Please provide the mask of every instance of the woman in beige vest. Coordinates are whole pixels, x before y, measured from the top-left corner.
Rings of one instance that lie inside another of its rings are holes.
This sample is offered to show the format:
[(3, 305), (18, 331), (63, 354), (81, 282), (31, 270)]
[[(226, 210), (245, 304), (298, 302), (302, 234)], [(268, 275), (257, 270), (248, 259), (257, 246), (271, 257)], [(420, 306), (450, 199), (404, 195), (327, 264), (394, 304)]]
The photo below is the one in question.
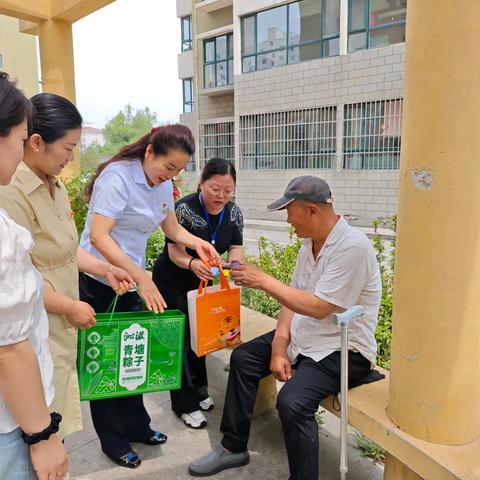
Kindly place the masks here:
[(66, 189), (57, 177), (68, 163), (73, 160), (73, 151), (80, 141), (82, 119), (76, 107), (66, 99), (57, 95), (44, 93), (31, 98), (35, 111), (28, 133), (23, 163), (19, 165), (10, 185), (0, 189), (0, 208), (4, 208), (16, 222), (31, 231), (35, 244), (31, 256), (34, 265), (41, 273), (45, 283), (45, 307), (48, 314), (50, 331), (49, 346), (53, 359), (55, 396), (51, 408), (63, 416), (60, 432), (60, 438), (82, 429), (82, 424), (76, 366), (77, 354), (77, 329), (87, 328), (95, 324), (94, 311), (87, 303), (78, 300), (78, 270), (106, 278), (114, 290), (121, 294), (133, 287), (133, 281), (127, 272), (94, 257), (78, 246), (78, 237)]

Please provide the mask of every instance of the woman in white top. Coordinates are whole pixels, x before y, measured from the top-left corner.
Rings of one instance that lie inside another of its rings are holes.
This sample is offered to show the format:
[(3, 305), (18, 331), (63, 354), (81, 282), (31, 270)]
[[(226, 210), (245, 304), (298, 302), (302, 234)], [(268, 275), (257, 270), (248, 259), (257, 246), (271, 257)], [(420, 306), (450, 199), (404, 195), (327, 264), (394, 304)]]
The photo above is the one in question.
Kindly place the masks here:
[[(134, 279), (147, 307), (156, 312), (165, 308), (166, 304), (149, 273), (145, 271), (145, 252), (148, 237), (159, 225), (170, 239), (183, 246), (195, 251), (200, 259), (206, 263), (219, 264), (220, 257), (214, 247), (208, 242), (192, 235), (178, 223), (174, 208), (172, 178), (181, 171), (194, 151), (194, 138), (188, 127), (178, 124), (155, 128), (135, 142), (122, 148), (111, 160), (99, 166), (87, 189), (87, 194), (90, 198), (89, 211), (79, 245), (91, 254), (127, 271)], [(90, 405), (93, 423), (105, 454), (118, 464), (130, 468), (137, 468), (142, 462), (131, 446), (131, 442), (141, 442), (150, 445), (162, 445), (167, 439), (166, 435), (151, 429), (149, 416), (144, 406), (142, 394), (123, 397), (91, 401)], [(80, 273), (80, 299), (88, 303), (98, 312), (105, 312), (116, 294), (103, 278)], [(136, 292), (125, 293), (117, 304), (118, 311), (137, 311), (143, 308)]]
[[(52, 382), (53, 366), (48, 347), (48, 320), (43, 305), (43, 282), (39, 272), (33, 268), (29, 254), (33, 246), (32, 238), (28, 231), (14, 223), (4, 211), (0, 209), (0, 460), (0, 478), (4, 480), (63, 479), (67, 470), (67, 458), (65, 448), (55, 434), (60, 419), (57, 414), (50, 415), (48, 408), (54, 394)], [(8, 75), (0, 71), (0, 185), (8, 185), (16, 168), (23, 158), (23, 147), (28, 134), (27, 120), (31, 113), (31, 105), (21, 92), (8, 79)]]

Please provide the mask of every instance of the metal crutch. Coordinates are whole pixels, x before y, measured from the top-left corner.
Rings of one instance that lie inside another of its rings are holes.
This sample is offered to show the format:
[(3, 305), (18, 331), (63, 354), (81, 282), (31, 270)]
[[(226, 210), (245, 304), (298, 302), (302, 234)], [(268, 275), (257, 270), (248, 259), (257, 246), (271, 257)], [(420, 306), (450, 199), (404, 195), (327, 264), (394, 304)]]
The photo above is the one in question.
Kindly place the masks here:
[(333, 315), (333, 322), (341, 327), (341, 386), (340, 397), (341, 413), (340, 436), (340, 446), (341, 446), (339, 471), (341, 480), (346, 480), (348, 471), (347, 452), (348, 413), (348, 328), (351, 321), (356, 318), (363, 315), (365, 310), (363, 306), (357, 305), (342, 313)]

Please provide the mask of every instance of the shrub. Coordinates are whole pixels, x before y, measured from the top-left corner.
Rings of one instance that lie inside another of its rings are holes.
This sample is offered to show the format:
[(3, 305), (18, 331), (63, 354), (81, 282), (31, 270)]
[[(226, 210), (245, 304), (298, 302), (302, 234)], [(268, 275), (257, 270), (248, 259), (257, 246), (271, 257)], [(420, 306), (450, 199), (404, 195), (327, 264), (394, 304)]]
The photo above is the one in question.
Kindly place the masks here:
[[(300, 240), (295, 236), (291, 227), (290, 232), (290, 243), (286, 245), (282, 245), (276, 242), (269, 241), (265, 237), (261, 236), (258, 241), (259, 254), (258, 258), (248, 257), (245, 262), (257, 264), (264, 271), (275, 278), (286, 284), (290, 284), (297, 257), (301, 244)], [(253, 309), (271, 317), (277, 318), (281, 308), (279, 302), (274, 299), (263, 291), (246, 288), (242, 289), (242, 304), (247, 307)]]
[(391, 250), (388, 255), (385, 251), (385, 245), (378, 233), (378, 228), (381, 222), (377, 219), (372, 222), (374, 228), (373, 245), (376, 253), (381, 275), (382, 285), (382, 296), (378, 319), (378, 322), (375, 334), (377, 342), (377, 357), (376, 361), (378, 365), (389, 370), (390, 364), (392, 323), (393, 295), (393, 282), (395, 255), (395, 239), (397, 219), (395, 214), (388, 222), (394, 233), (393, 237), (390, 241)]
[(162, 251), (165, 241), (165, 236), (163, 232), (159, 227), (151, 235), (147, 241), (146, 258), (146, 269), (151, 270), (155, 261), (158, 257)]
[(64, 184), (67, 190), (71, 204), (72, 212), (79, 237), (82, 234), (84, 227), (88, 211), (88, 204), (85, 198), (85, 188), (92, 173), (92, 170), (83, 170), (80, 174), (70, 179), (64, 180)]

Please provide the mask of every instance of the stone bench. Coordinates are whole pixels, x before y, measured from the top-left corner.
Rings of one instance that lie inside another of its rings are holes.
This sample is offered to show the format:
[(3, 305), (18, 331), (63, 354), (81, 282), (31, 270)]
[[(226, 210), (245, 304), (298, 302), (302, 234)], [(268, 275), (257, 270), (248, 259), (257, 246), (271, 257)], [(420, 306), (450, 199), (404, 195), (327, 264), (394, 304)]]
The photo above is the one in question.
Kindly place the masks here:
[[(246, 342), (275, 329), (277, 324), (276, 320), (268, 316), (242, 306), (241, 309), (241, 334), (242, 342)], [(254, 412), (254, 417), (259, 416), (275, 408), (277, 393), (277, 383), (272, 374), (260, 380)]]

